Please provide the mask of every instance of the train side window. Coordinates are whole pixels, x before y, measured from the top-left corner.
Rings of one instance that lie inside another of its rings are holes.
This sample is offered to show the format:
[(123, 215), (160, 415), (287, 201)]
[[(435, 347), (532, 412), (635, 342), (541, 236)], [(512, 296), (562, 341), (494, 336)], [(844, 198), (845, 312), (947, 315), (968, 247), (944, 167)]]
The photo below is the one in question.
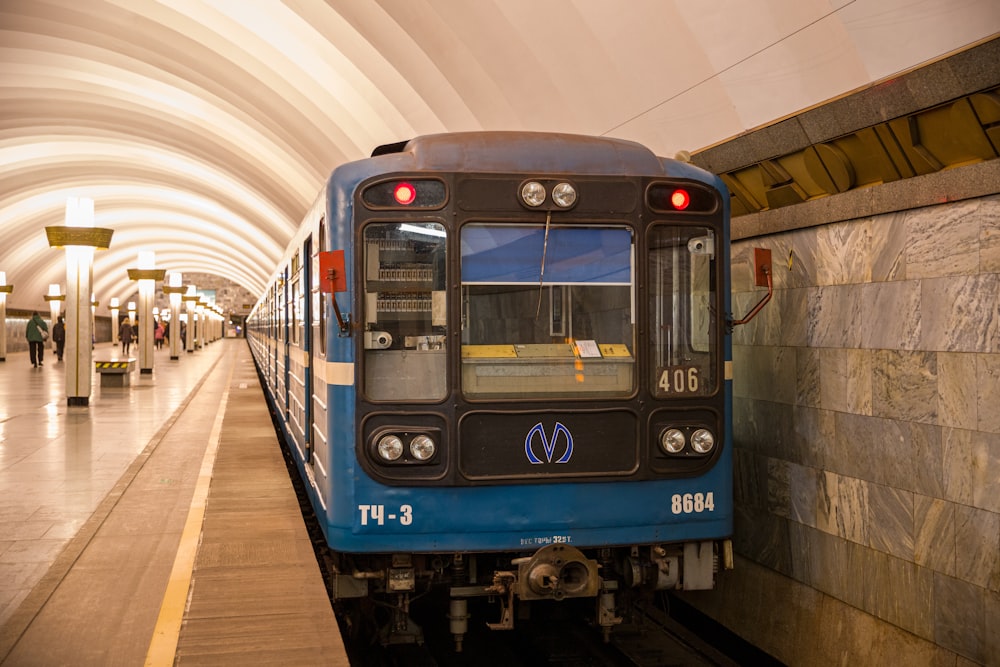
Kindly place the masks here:
[(446, 255), (446, 231), (439, 223), (406, 223), (389, 222), (368, 224), (364, 230), (364, 392), (371, 400), (438, 400), (447, 396), (447, 357), (445, 351), (447, 329), (445, 279)]
[(650, 381), (654, 395), (663, 398), (710, 395), (717, 390), (719, 355), (716, 342), (719, 316), (715, 283), (715, 240), (712, 231), (707, 227), (657, 225), (650, 230), (648, 255), (650, 338), (652, 360)]

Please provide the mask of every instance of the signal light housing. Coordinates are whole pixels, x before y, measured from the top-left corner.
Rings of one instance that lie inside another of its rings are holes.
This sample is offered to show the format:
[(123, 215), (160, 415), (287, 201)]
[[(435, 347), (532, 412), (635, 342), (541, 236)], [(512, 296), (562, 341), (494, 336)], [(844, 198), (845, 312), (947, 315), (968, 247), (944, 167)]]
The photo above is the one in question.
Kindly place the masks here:
[(435, 179), (417, 179), (398, 178), (379, 182), (365, 187), (361, 195), (362, 201), (366, 208), (375, 210), (382, 209), (437, 209), (443, 207), (447, 200), (447, 189), (443, 181)]
[(685, 182), (681, 183), (675, 182), (670, 183), (658, 182), (652, 184), (647, 188), (646, 201), (649, 208), (657, 212), (676, 213), (712, 213), (720, 209), (721, 203), (717, 192), (694, 183)]

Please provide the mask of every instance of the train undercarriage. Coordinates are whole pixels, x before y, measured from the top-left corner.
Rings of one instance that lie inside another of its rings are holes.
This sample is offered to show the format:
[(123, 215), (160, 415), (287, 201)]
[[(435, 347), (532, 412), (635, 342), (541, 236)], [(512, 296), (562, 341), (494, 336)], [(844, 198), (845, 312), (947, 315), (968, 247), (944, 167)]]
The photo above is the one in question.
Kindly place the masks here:
[(593, 624), (608, 642), (614, 627), (621, 622), (619, 596), (625, 593), (679, 589), (696, 590), (713, 588), (717, 571), (734, 567), (731, 540), (579, 550), (568, 544), (549, 544), (529, 554), (331, 554), (332, 597), (336, 601), (367, 600), (371, 616), (365, 624), (378, 628), (378, 640), (384, 645), (423, 643), (423, 631), (410, 615), (411, 602), (434, 590), (447, 589), (449, 598), (447, 614), (455, 651), (460, 653), (470, 620), (468, 605), (471, 598), (487, 598), (496, 608), (496, 616), (485, 624), (492, 630), (513, 630), (516, 618), (528, 616), (521, 607), (536, 602), (594, 598)]

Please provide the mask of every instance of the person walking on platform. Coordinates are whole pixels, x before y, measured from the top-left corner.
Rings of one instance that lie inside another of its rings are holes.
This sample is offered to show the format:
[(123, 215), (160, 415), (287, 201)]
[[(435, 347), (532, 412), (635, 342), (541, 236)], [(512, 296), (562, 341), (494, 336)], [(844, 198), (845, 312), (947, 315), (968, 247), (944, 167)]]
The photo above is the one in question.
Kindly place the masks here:
[(156, 349), (162, 349), (165, 334), (165, 330), (164, 326), (162, 322), (155, 322), (154, 340), (154, 344)]
[(48, 326), (40, 316), (38, 312), (34, 312), (31, 318), (26, 325), (26, 338), (29, 344), (30, 359), (34, 367), (43, 366), (44, 344), (48, 337)]
[(125, 356), (128, 356), (131, 344), (133, 340), (133, 329), (129, 319), (124, 319), (120, 328), (119, 335), (122, 345), (122, 351)]
[(55, 351), (59, 362), (63, 360), (66, 336), (64, 317), (60, 315), (57, 320), (57, 322), (53, 325), (52, 338), (56, 346)]

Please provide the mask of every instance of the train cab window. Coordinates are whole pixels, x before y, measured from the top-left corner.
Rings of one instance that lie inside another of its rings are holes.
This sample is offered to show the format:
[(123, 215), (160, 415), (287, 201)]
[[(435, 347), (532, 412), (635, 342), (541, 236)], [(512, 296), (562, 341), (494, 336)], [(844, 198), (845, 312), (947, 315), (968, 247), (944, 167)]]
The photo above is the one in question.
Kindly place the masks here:
[(635, 385), (634, 245), (631, 231), (624, 227), (466, 224), (461, 233), (462, 330), (461, 377), (463, 394), (475, 398), (621, 397), (633, 393)]
[(675, 398), (710, 395), (716, 391), (718, 379), (719, 350), (716, 343), (719, 314), (715, 284), (716, 264), (715, 239), (711, 230), (705, 227), (659, 225), (651, 228), (649, 242), (649, 302), (651, 358), (651, 390), (659, 398)]
[(446, 317), (445, 275), (446, 259), (446, 233), (442, 225), (435, 223), (371, 223), (364, 228), (364, 360), (365, 394), (373, 401), (439, 400), (447, 396)]

